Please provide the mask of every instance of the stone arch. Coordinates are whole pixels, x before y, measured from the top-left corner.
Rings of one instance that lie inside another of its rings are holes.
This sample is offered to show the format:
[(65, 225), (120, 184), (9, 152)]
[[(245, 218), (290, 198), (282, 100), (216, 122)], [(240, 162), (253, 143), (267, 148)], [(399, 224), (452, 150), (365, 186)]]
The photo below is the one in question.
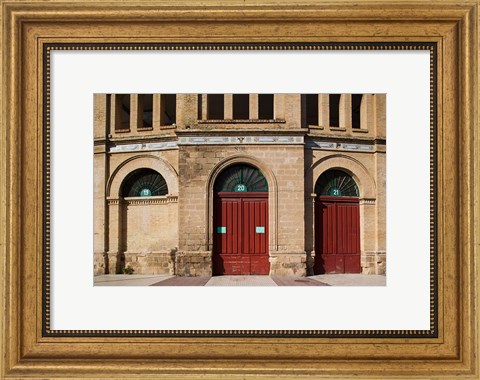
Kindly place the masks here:
[[(363, 164), (356, 159), (343, 154), (333, 154), (322, 158), (312, 164), (307, 174), (313, 179), (313, 186), (310, 190), (313, 194), (315, 185), (320, 176), (328, 170), (335, 169), (343, 171), (351, 176), (355, 181), (359, 189), (360, 233), (360, 251), (362, 268), (366, 268), (368, 265), (366, 257), (366, 252), (374, 250), (377, 238), (375, 223), (370, 223), (376, 220), (377, 187), (373, 176)], [(315, 215), (314, 206), (309, 211), (311, 215), (312, 225), (310, 226), (312, 239), (315, 235)], [(315, 244), (312, 245), (315, 251)]]
[(222, 171), (233, 164), (248, 164), (257, 168), (261, 171), (268, 183), (269, 213), (269, 239), (270, 253), (278, 250), (278, 230), (277, 226), (278, 216), (278, 206), (277, 208), (278, 199), (277, 195), (278, 187), (275, 176), (269, 167), (255, 157), (247, 155), (235, 155), (227, 158), (219, 162), (210, 172), (206, 185), (206, 189), (208, 200), (206, 211), (206, 239), (208, 250), (213, 250), (213, 199), (214, 185), (217, 178)]
[(341, 170), (352, 176), (359, 188), (360, 198), (375, 199), (376, 197), (376, 184), (373, 177), (362, 163), (351, 157), (341, 154), (335, 154), (323, 158), (314, 163), (311, 167), (311, 171), (313, 182), (313, 187), (311, 190), (313, 194), (316, 182), (321, 175), (328, 170), (335, 169)]
[(114, 198), (119, 198), (122, 184), (126, 177), (135, 170), (143, 168), (149, 168), (158, 172), (165, 180), (168, 187), (169, 195), (178, 195), (178, 174), (174, 168), (169, 163), (163, 159), (155, 156), (146, 154), (147, 155), (140, 155), (134, 156), (122, 162), (112, 173), (108, 182), (106, 191), (107, 197)]

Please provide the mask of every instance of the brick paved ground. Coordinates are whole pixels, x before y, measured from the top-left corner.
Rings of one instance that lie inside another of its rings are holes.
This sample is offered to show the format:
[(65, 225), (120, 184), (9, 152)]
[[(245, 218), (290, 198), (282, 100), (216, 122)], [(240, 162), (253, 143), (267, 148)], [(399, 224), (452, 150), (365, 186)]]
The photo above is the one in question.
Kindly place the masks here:
[(386, 286), (386, 276), (382, 275), (340, 274), (328, 274), (307, 277), (271, 276), (219, 276), (211, 277), (207, 276), (199, 277), (178, 277), (167, 275), (104, 275), (94, 276), (94, 285), (97, 286)]
[(273, 276), (271, 277), (274, 282), (275, 282), (277, 286), (329, 286), (328, 284), (308, 278), (304, 277), (289, 277), (277, 276)]
[(158, 282), (151, 285), (152, 286), (205, 286), (208, 281), (209, 281), (211, 277), (174, 277)]
[(205, 286), (277, 286), (270, 276), (259, 276), (251, 275), (245, 276), (239, 275), (241, 276), (217, 276), (213, 277), (209, 280)]
[(386, 275), (376, 275), (354, 274), (325, 274), (323, 275), (318, 275), (309, 277), (310, 279), (326, 283), (331, 286), (386, 286)]
[(173, 277), (174, 276), (168, 275), (142, 275), (136, 274), (128, 275), (120, 274), (116, 275), (115, 274), (111, 275), (100, 275), (94, 276), (94, 286), (149, 286), (160, 281)]

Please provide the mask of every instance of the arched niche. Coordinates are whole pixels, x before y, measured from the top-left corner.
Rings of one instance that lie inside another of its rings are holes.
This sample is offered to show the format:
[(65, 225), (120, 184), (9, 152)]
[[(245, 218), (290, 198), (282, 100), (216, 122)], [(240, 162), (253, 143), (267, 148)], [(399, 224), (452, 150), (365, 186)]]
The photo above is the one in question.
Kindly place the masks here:
[(174, 168), (166, 161), (158, 157), (151, 155), (139, 155), (130, 158), (121, 163), (113, 172), (107, 184), (106, 195), (110, 198), (119, 198), (121, 195), (121, 187), (127, 177), (136, 170), (146, 168), (151, 169), (159, 173), (165, 180), (168, 187), (169, 195), (178, 195), (178, 175)]

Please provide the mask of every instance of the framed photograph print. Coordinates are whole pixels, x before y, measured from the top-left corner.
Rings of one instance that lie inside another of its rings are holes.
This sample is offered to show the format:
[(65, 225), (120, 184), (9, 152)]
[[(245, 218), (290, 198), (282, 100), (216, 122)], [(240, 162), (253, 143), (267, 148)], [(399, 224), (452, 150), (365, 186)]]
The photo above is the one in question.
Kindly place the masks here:
[(479, 279), (476, 259), (479, 253), (478, 1), (305, 2), (131, 1), (2, 1), (1, 184), (2, 378), (442, 378), (479, 379), (477, 294)]

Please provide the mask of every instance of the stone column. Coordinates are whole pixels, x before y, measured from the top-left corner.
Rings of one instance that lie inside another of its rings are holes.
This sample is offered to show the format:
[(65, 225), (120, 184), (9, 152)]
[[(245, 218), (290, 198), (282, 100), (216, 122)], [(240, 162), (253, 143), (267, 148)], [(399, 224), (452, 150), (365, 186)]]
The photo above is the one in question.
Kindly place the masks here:
[(285, 111), (286, 127), (294, 129), (295, 128), (301, 128), (301, 94), (285, 94)]
[(224, 94), (224, 119), (228, 119), (229, 120), (233, 119), (233, 94)]
[(316, 249), (315, 243), (316, 233), (316, 226), (315, 219), (316, 217), (315, 206), (317, 194), (313, 193), (311, 193), (310, 198), (311, 196), (312, 218), (312, 223), (311, 248), (310, 259), (309, 261), (307, 256), (307, 275), (313, 275), (314, 273), (314, 269), (316, 253), (315, 249)]
[(249, 97), (249, 119), (258, 119), (258, 94), (250, 94)]
[(274, 118), (277, 119), (285, 119), (285, 94), (274, 94)]
[(121, 217), (121, 209), (122, 207), (120, 199), (109, 199), (108, 202), (109, 226), (109, 249), (108, 253), (109, 269), (109, 274), (115, 274), (119, 272), (119, 257), (121, 253), (122, 248), (121, 244), (122, 238), (121, 224), (122, 226)]
[(339, 124), (340, 128), (343, 128), (350, 132), (352, 128), (352, 109), (351, 94), (342, 94), (340, 98), (339, 109)]
[(386, 186), (386, 175), (385, 171), (386, 165), (386, 153), (377, 152), (375, 153), (376, 165), (376, 178), (375, 178), (377, 186), (376, 209), (376, 243), (375, 274), (385, 274), (386, 258), (386, 194), (385, 190)]
[(108, 220), (106, 213), (105, 187), (108, 179), (108, 159), (106, 146), (109, 132), (110, 104), (110, 95), (104, 94), (94, 94), (94, 138), (98, 140), (94, 147), (94, 266), (95, 274), (104, 274), (108, 269), (105, 264), (105, 256), (108, 249), (108, 243), (107, 241), (108, 231), (106, 224)]
[(201, 120), (207, 120), (208, 118), (208, 94), (202, 94), (202, 113)]
[(183, 128), (187, 126), (191, 127), (197, 125), (197, 117), (198, 99), (197, 94), (176, 94), (176, 120), (177, 127)]
[(130, 99), (130, 131), (132, 132), (136, 132), (138, 128), (143, 126), (143, 114), (140, 95), (136, 94), (131, 94)]
[(386, 94), (373, 94), (374, 102), (375, 128), (376, 129), (375, 134), (378, 137), (386, 137)]
[(329, 94), (319, 94), (318, 97), (318, 120), (319, 126), (326, 127), (330, 125), (329, 114), (330, 110), (329, 109)]
[(375, 124), (373, 104), (373, 94), (363, 94), (362, 97), (360, 111), (360, 127), (362, 130), (366, 130), (373, 131)]
[(360, 200), (360, 220), (361, 236), (360, 243), (362, 272), (366, 274), (371, 274), (375, 273), (375, 255), (377, 235), (376, 223), (377, 223), (375, 199), (364, 198)]
[(153, 94), (153, 103), (152, 105), (153, 109), (152, 122), (152, 126), (154, 130), (159, 129), (162, 124), (163, 120), (163, 116), (164, 114), (162, 108), (161, 98), (162, 98), (161, 94)]

